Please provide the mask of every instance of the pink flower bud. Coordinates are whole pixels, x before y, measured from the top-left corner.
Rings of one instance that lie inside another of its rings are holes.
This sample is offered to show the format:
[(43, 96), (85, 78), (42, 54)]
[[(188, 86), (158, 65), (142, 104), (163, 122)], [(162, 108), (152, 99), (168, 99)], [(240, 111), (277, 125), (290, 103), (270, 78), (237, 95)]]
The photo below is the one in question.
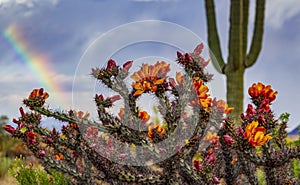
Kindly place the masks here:
[(51, 137), (47, 137), (46, 140), (47, 145), (48, 144), (52, 144), (53, 143), (53, 139)]
[(120, 158), (123, 160), (127, 155), (128, 154), (120, 154)]
[(198, 56), (202, 53), (203, 47), (204, 49), (203, 43), (201, 43), (198, 45), (197, 46), (194, 50), (193, 54), (197, 56)]
[(132, 65), (133, 61), (127, 61), (127, 62), (123, 64), (123, 70), (127, 72), (128, 72)]
[(203, 67), (205, 67), (209, 64), (210, 60), (209, 58), (206, 62), (203, 58), (200, 58), (200, 62), (201, 62)]
[(216, 153), (213, 153), (211, 154), (206, 157), (206, 161), (211, 164), (214, 164), (216, 160)]
[(241, 128), (243, 127), (239, 127), (237, 131), (237, 135), (240, 136), (244, 136), (244, 130)]
[(220, 184), (220, 180), (216, 177), (213, 178), (213, 183), (216, 184)]
[(108, 98), (111, 103), (115, 102), (116, 101), (121, 99), (120, 95), (115, 95), (113, 96)]
[(226, 145), (230, 147), (231, 145), (232, 147), (233, 142), (234, 142), (231, 136), (230, 136), (226, 134), (226, 135), (223, 136), (224, 141), (226, 144)]
[(45, 152), (44, 150), (41, 150), (39, 154), (41, 156), (39, 157), (44, 157), (46, 153)]

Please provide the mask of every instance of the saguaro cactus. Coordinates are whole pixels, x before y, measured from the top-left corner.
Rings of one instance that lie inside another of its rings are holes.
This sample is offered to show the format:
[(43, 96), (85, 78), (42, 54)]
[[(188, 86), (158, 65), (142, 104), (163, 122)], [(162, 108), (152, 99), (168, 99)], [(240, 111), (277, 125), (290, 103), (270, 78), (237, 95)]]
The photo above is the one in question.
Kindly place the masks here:
[(235, 120), (239, 120), (239, 115), (243, 110), (243, 94), (244, 86), (243, 82), (245, 69), (250, 67), (256, 62), (262, 47), (262, 43), (264, 28), (264, 20), (265, 0), (256, 0), (256, 11), (253, 35), (249, 51), (247, 50), (248, 42), (248, 28), (249, 6), (249, 0), (231, 0), (230, 11), (230, 22), (228, 48), (228, 56), (227, 63), (225, 63), (223, 58), (217, 29), (214, 0), (205, 0), (207, 23), (208, 39), (208, 43), (212, 53), (214, 54), (212, 61), (216, 69), (222, 74), (226, 75), (227, 93), (227, 103), (236, 109), (232, 112), (232, 116)]

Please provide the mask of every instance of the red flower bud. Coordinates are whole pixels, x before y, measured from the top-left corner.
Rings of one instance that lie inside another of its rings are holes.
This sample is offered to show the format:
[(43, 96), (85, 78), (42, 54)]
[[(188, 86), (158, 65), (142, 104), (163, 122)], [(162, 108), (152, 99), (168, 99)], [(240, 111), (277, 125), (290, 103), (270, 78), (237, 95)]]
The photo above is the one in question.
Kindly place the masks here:
[(26, 116), (25, 115), (24, 109), (21, 107), (19, 109), (21, 116), (22, 117)]
[(114, 67), (115, 68), (117, 66), (115, 61), (111, 59), (108, 61), (108, 63), (106, 69), (107, 70), (112, 71)]
[(17, 120), (18, 119), (13, 118), (12, 122), (18, 125), (21, 123)]
[(102, 94), (98, 95), (97, 93), (96, 95), (96, 99), (101, 99), (99, 100), (104, 101), (104, 98)]
[(53, 139), (51, 137), (47, 137), (46, 140), (47, 145), (48, 144), (52, 144), (53, 143)]
[(176, 82), (175, 82), (174, 78), (169, 78), (169, 84), (171, 88), (174, 88), (176, 86)]
[(188, 53), (187, 52), (184, 56), (185, 60), (185, 62), (190, 63), (188, 62), (192, 62), (192, 58), (190, 54)]
[(27, 138), (28, 144), (32, 144), (36, 142), (36, 140), (35, 140), (37, 136), (37, 134), (33, 132), (28, 132), (27, 134)]
[(177, 51), (177, 57), (180, 58), (183, 56), (181, 52)]
[(245, 120), (246, 119), (244, 114), (242, 113), (241, 112), (240, 116), (242, 120)]
[(246, 112), (247, 115), (250, 119), (256, 112), (257, 111), (253, 108), (252, 104), (248, 104), (248, 106)]
[(258, 117), (258, 122), (262, 123), (260, 124), (265, 124), (266, 122), (265, 117), (261, 115)]
[(270, 103), (269, 99), (265, 99), (261, 102), (260, 106), (259, 110), (260, 108), (259, 112), (263, 112), (261, 113), (265, 112), (269, 112), (271, 110), (270, 107)]
[(2, 128), (11, 134), (14, 134), (15, 130), (15, 128), (10, 125), (6, 125)]
[(127, 61), (127, 62), (123, 64), (123, 70), (127, 72), (128, 72), (132, 65), (133, 61)]
[(194, 163), (193, 164), (197, 171), (198, 169), (198, 171), (201, 170), (202, 166), (202, 165), (199, 160), (194, 160)]
[(57, 132), (55, 128), (53, 128), (52, 133), (53, 135), (57, 135)]

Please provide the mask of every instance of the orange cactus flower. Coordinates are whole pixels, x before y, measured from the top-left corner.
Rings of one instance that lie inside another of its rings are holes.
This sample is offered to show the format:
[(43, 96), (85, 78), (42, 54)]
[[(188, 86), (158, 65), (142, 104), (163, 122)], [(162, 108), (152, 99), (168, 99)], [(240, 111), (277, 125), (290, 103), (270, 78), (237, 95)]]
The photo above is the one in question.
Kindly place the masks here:
[(248, 124), (246, 127), (246, 129), (244, 135), (244, 139), (248, 140), (252, 146), (261, 146), (263, 145), (272, 138), (269, 134), (265, 135), (266, 131), (267, 130), (263, 127), (258, 127), (258, 124), (260, 124), (256, 121), (252, 121), (252, 123)]
[(212, 143), (214, 143), (218, 141), (219, 140), (219, 136), (217, 136), (217, 133), (213, 133), (209, 131), (208, 131), (204, 138), (204, 141), (208, 141)]
[(170, 64), (168, 64), (163, 61), (162, 62), (158, 62), (153, 65), (144, 64), (142, 65), (141, 70), (138, 71), (133, 73), (134, 74), (130, 77), (135, 81), (132, 85), (133, 89), (135, 89), (136, 90), (133, 96), (138, 96), (145, 92), (152, 91), (150, 92), (155, 92), (157, 88), (157, 85), (163, 84), (165, 81), (166, 74), (170, 71)]
[(213, 101), (213, 105), (219, 110), (223, 113), (228, 114), (230, 114), (234, 108), (231, 107), (229, 108), (227, 103), (223, 100), (218, 100), (214, 99)]
[(156, 130), (159, 134), (160, 135), (162, 136), (165, 132), (165, 129), (159, 124), (150, 124), (148, 127), (148, 136), (149, 138), (153, 138), (154, 136), (154, 131), (152, 130), (156, 129)]
[(118, 115), (119, 120), (123, 120), (122, 119), (124, 115), (125, 109), (124, 108), (120, 108)]
[(81, 119), (85, 119), (85, 120), (89, 118), (90, 114), (88, 112), (84, 113), (83, 111), (78, 111), (77, 113), (74, 109), (73, 113), (74, 111), (74, 116), (75, 116)]
[(275, 100), (276, 96), (279, 93), (276, 91), (274, 91), (270, 85), (265, 86), (265, 85), (259, 82), (257, 84), (253, 84), (248, 90), (249, 95), (253, 98), (257, 98), (262, 97), (264, 99), (269, 99), (269, 102), (271, 102)]
[[(212, 100), (209, 96), (211, 96), (208, 94), (209, 88), (205, 85), (204, 85), (202, 80), (196, 79), (192, 80), (194, 81), (194, 87), (196, 91), (198, 99), (199, 104), (204, 108), (207, 108), (211, 106)], [(193, 106), (198, 103), (194, 101), (192, 101), (191, 104)]]
[(46, 99), (50, 96), (49, 95), (46, 91), (45, 93), (43, 88), (39, 88), (41, 89), (35, 89), (30, 93), (29, 98), (30, 99), (37, 98), (37, 97), (39, 98)]
[(184, 82), (184, 77), (180, 72), (176, 72), (176, 80), (179, 85), (182, 85)]
[(150, 115), (145, 111), (139, 111), (138, 113), (138, 117), (142, 119), (142, 121), (146, 122), (150, 119)]
[(63, 154), (60, 153), (54, 156), (55, 161), (56, 160), (63, 160), (64, 158)]
[(249, 95), (253, 98), (256, 98), (260, 96), (261, 95), (264, 88), (264, 85), (262, 83), (258, 82), (257, 84), (253, 84), (248, 90)]
[[(28, 98), (29, 99), (38, 99), (40, 100), (39, 103), (38, 107), (39, 106), (44, 106), (42, 105), (46, 102), (45, 101), (49, 96), (49, 95), (46, 91), (45, 93), (43, 88), (39, 88), (41, 89), (34, 89), (30, 94)], [(30, 107), (30, 109), (33, 109), (33, 107)]]

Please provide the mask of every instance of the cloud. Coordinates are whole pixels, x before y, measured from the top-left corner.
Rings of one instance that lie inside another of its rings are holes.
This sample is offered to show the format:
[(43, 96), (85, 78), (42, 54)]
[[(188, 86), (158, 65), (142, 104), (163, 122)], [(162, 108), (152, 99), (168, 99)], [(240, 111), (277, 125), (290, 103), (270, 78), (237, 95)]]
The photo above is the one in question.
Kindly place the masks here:
[(273, 27), (274, 28), (278, 28), (282, 27), (284, 23), (295, 16), (299, 15), (300, 11), (300, 1), (298, 0), (274, 0), (270, 1), (267, 1), (266, 12), (266, 23)]
[(33, 8), (35, 3), (33, 0), (0, 0), (0, 7), (7, 8), (11, 8), (15, 6), (25, 6), (27, 8)]
[[(21, 5), (25, 6), (24, 5), (28, 8), (33, 8), (36, 3), (40, 3), (42, 1), (34, 0), (0, 0), (0, 7), (9, 7), (17, 5)], [(47, 0), (43, 2), (51, 3), (49, 4), (53, 5), (57, 5), (59, 2), (59, 0)]]

